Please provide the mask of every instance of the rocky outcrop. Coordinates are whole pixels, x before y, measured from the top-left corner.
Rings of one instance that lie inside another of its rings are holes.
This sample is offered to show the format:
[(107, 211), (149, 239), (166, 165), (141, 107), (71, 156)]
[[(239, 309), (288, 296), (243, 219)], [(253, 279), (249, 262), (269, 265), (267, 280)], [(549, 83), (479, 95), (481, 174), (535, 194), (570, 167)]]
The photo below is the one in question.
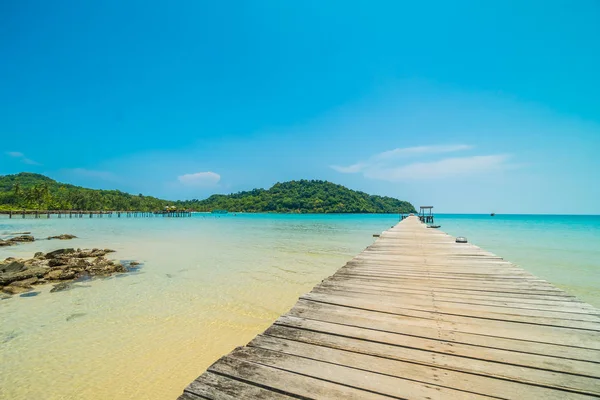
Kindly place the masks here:
[(12, 238), (6, 239), (7, 240), (0, 239), (0, 247), (9, 246), (16, 245), (14, 244), (25, 242), (31, 242), (36, 241), (34, 237), (30, 235), (19, 235), (21, 236), (16, 236)]
[(50, 240), (54, 239), (63, 240), (68, 240), (72, 239), (77, 238), (77, 236), (70, 234), (63, 234), (55, 236), (50, 236), (46, 239)]
[(109, 249), (81, 249), (65, 248), (46, 253), (37, 252), (32, 259), (24, 259), (8, 258), (0, 263), (0, 291), (12, 295), (24, 293), (32, 290), (34, 285), (53, 283), (59, 283), (50, 292), (64, 291), (70, 287), (70, 281), (81, 278), (105, 277), (117, 273), (129, 272), (128, 266), (136, 262), (129, 262), (126, 266), (113, 260), (107, 259), (105, 255), (114, 251)]
[(35, 241), (35, 238), (31, 235), (19, 235), (7, 240), (14, 242), (31, 242)]

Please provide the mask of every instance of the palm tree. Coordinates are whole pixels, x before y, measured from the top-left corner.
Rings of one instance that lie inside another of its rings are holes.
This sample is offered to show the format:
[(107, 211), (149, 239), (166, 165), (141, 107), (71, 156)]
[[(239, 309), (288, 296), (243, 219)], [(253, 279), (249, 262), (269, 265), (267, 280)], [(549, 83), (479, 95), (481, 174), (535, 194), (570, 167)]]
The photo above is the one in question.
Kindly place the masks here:
[(19, 205), (22, 192), (21, 186), (19, 182), (16, 182), (13, 186), (14, 197), (15, 199), (15, 204)]

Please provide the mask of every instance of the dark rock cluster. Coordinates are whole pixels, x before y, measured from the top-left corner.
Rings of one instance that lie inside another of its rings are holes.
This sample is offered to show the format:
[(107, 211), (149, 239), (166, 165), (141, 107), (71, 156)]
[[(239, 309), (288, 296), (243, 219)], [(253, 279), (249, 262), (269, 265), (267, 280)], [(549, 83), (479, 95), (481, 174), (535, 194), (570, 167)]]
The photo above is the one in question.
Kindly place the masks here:
[(26, 234), (28, 235), (22, 235), (7, 239), (6, 240), (0, 239), (0, 247), (9, 246), (16, 245), (14, 244), (25, 242), (32, 242), (36, 240), (33, 236)]
[(71, 281), (78, 279), (109, 276), (113, 274), (127, 272), (129, 264), (125, 265), (105, 257), (109, 253), (114, 251), (109, 249), (82, 249), (64, 248), (47, 253), (37, 252), (32, 259), (22, 259), (10, 257), (0, 262), (0, 291), (11, 295), (23, 293), (33, 290), (34, 285), (53, 283), (58, 283), (52, 291), (59, 291), (68, 288)]

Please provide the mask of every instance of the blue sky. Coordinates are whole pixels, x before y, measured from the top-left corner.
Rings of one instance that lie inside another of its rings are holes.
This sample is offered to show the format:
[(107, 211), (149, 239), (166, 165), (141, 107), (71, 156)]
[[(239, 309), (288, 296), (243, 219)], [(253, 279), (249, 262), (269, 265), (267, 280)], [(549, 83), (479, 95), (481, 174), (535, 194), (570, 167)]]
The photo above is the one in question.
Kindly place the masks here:
[(203, 198), (211, 194), (244, 190), (293, 179), (325, 179), (356, 189), (434, 205), (439, 212), (555, 213), (600, 213), (600, 4), (596, 1), (440, 1), (418, 2), (384, 1), (180, 1), (173, 3), (153, 1), (24, 1), (0, 2), (0, 175), (25, 171), (44, 173), (58, 180), (96, 188), (112, 188), (170, 198)]

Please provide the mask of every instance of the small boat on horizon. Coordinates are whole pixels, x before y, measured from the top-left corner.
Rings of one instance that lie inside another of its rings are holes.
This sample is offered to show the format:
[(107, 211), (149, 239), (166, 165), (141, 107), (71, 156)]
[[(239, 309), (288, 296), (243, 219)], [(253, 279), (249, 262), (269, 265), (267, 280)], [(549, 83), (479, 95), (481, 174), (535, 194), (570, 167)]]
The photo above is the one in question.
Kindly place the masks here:
[(491, 217), (492, 215), (492, 217), (496, 215), (493, 211), (490, 215)]

